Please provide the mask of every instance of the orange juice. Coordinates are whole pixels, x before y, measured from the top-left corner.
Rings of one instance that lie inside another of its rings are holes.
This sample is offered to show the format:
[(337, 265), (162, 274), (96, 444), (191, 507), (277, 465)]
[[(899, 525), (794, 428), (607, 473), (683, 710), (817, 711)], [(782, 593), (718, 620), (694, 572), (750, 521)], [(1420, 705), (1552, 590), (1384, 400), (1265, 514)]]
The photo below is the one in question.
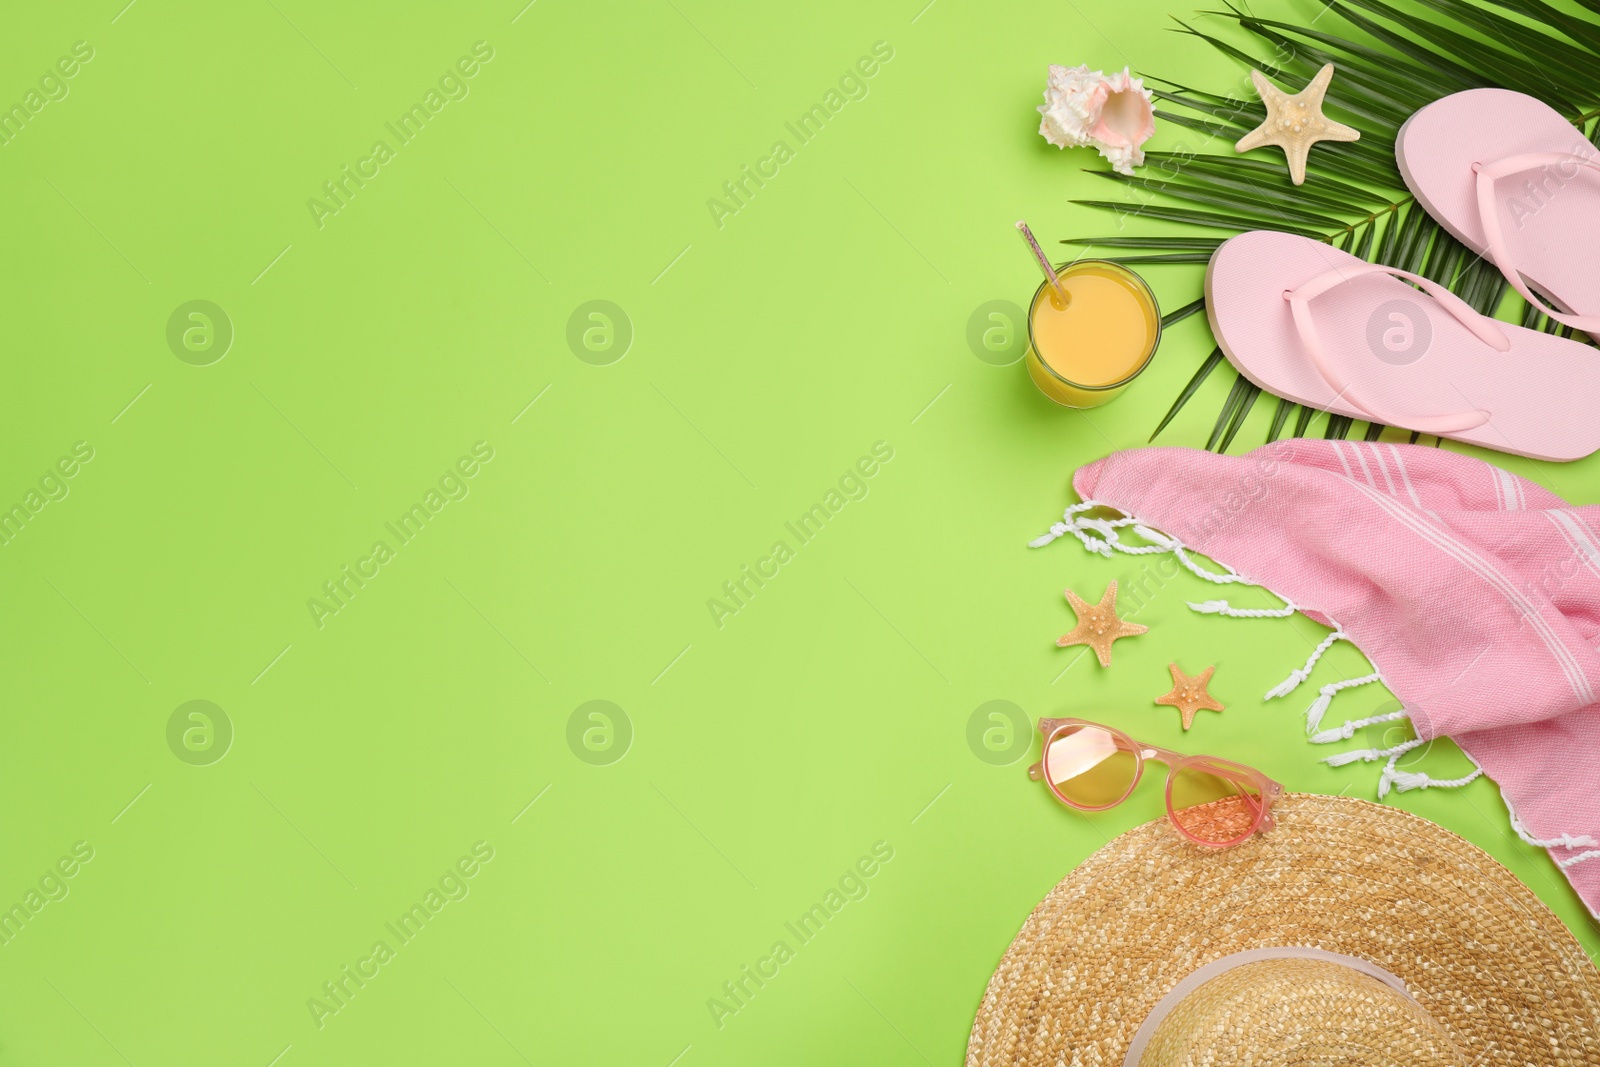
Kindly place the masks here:
[(1071, 298), (1064, 307), (1051, 284), (1044, 282), (1035, 293), (1029, 312), (1029, 347), (1025, 358), (1030, 377), (1046, 396), (1064, 406), (1082, 408), (1098, 406), (1117, 396), (1145, 367), (1156, 348), (1161, 332), (1159, 308), (1152, 292), (1137, 274), (1118, 264), (1102, 260), (1080, 260), (1058, 269), (1058, 279)]

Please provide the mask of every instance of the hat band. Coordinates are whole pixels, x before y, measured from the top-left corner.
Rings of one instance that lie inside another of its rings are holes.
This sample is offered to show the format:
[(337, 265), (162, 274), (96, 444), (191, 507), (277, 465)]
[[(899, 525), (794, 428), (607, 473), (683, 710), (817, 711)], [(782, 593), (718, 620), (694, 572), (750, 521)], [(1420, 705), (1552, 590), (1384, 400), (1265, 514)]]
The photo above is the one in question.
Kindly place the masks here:
[(1196, 988), (1221, 974), (1240, 966), (1264, 960), (1287, 958), (1312, 959), (1336, 963), (1368, 975), (1388, 985), (1414, 1003), (1415, 999), (1399, 977), (1367, 960), (1308, 947), (1287, 946), (1247, 950), (1219, 958), (1187, 975), (1155, 1005), (1132, 1039), (1122, 1067), (1137, 1067), (1147, 1045), (1166, 1016)]

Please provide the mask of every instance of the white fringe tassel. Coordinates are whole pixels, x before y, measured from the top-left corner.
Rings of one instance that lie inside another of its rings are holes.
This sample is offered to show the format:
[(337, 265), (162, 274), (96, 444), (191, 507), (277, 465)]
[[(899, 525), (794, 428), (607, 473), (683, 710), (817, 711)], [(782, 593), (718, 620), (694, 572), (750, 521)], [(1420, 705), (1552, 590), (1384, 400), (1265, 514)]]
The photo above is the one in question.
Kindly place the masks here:
[[(1353, 752), (1342, 752), (1322, 760), (1329, 766), (1342, 766), (1360, 760), (1388, 760), (1378, 777), (1378, 799), (1388, 797), (1390, 785), (1402, 793), (1415, 789), (1457, 789), (1482, 777), (1483, 769), (1472, 757), (1472, 773), (1456, 777), (1436, 777), (1417, 771), (1403, 771), (1397, 767), (1403, 754), (1428, 743), (1421, 736), (1401, 742), (1390, 749), (1358, 749)], [(1404, 707), (1398, 711), (1347, 721), (1346, 725), (1323, 731), (1311, 738), (1312, 744), (1328, 744), (1335, 741), (1349, 741), (1362, 726), (1372, 726), (1378, 723), (1392, 723), (1407, 717)], [(1379, 680), (1375, 673), (1367, 678), (1353, 678), (1345, 685), (1361, 685), (1367, 681)], [(1335, 686), (1322, 686), (1325, 691)]]
[(1226, 600), (1212, 600), (1198, 603), (1189, 602), (1188, 607), (1201, 614), (1219, 614), (1234, 617), (1245, 618), (1290, 617), (1299, 610), (1292, 602), (1286, 601), (1284, 607), (1277, 609), (1250, 609), (1234, 608)]
[[(1524, 842), (1537, 847), (1575, 849), (1591, 846), (1600, 845), (1600, 841), (1588, 835), (1573, 835), (1564, 833), (1552, 838), (1535, 838), (1513, 812), (1510, 819), (1512, 828)], [(1568, 862), (1577, 863), (1580, 857), (1574, 857)], [(1591, 858), (1587, 855), (1581, 858)]]
[(1392, 784), (1396, 782), (1398, 775), (1409, 773), (1396, 770), (1399, 757), (1407, 751), (1425, 742), (1419, 737), (1407, 743), (1408, 747), (1391, 755), (1381, 773), (1377, 789), (1377, 795), (1380, 800), (1386, 796)]
[[(1334, 743), (1352, 738), (1356, 730), (1369, 725), (1405, 718), (1407, 713), (1402, 709), (1397, 711), (1346, 722), (1343, 726), (1318, 733), (1311, 737), (1310, 742), (1318, 744)], [(1324, 687), (1325, 690), (1334, 689), (1332, 685)]]
[(1600, 849), (1595, 849), (1584, 852), (1572, 857), (1557, 861), (1557, 866), (1564, 870), (1582, 861), (1600, 857)]
[[(1321, 687), (1319, 695), (1308, 707), (1306, 712), (1307, 732), (1317, 731), (1321, 725), (1322, 720), (1331, 703), (1333, 697), (1344, 689), (1382, 681), (1381, 675), (1376, 671), (1370, 674), (1327, 684)], [(1350, 733), (1343, 736), (1348, 739)]]
[(1463, 751), (1462, 753), (1473, 765), (1474, 769), (1466, 775), (1456, 779), (1436, 779), (1422, 772), (1393, 771), (1390, 777), (1397, 791), (1404, 792), (1413, 789), (1442, 788), (1457, 788), (1465, 786), (1483, 775), (1482, 769), (1472, 757)]
[[(1077, 537), (1089, 550), (1108, 558), (1115, 552), (1136, 555), (1170, 552), (1193, 574), (1214, 584), (1239, 584), (1258, 587), (1255, 583), (1227, 568), (1220, 574), (1196, 564), (1180, 541), (1127, 516), (1115, 519), (1099, 519), (1087, 517), (1086, 512), (1103, 507), (1119, 511), (1092, 499), (1066, 508), (1062, 521), (1052, 525), (1047, 532), (1029, 542), (1029, 548), (1042, 547), (1067, 534)], [(1226, 600), (1212, 600), (1198, 604), (1190, 602), (1191, 609), (1204, 614), (1220, 614), (1244, 618), (1291, 617), (1300, 608), (1286, 600), (1283, 607), (1275, 609), (1252, 609), (1234, 608)], [(1124, 545), (1117, 530), (1131, 526), (1134, 532), (1148, 543), (1140, 545)]]
[[(1501, 794), (1510, 814), (1510, 825), (1521, 840), (1533, 846), (1545, 848), (1562, 848), (1570, 850), (1585, 848), (1589, 850), (1567, 858), (1556, 860), (1557, 866), (1565, 870), (1578, 863), (1600, 857), (1600, 848), (1589, 847), (1600, 845), (1591, 835), (1562, 834), (1551, 838), (1537, 838), (1531, 834), (1512, 808), (1502, 788)], [(1600, 912), (1590, 911), (1599, 920)]]
[(1317, 645), (1301, 668), (1295, 670), (1281, 683), (1271, 689), (1264, 695), (1264, 699), (1272, 699), (1286, 695), (1292, 692), (1307, 679), (1318, 660), (1336, 641), (1348, 638), (1342, 630), (1336, 629), (1331, 632)]
[[(1421, 737), (1384, 750), (1360, 750), (1339, 754), (1324, 761), (1336, 767), (1359, 759), (1368, 761), (1388, 757), (1379, 780), (1376, 795), (1382, 800), (1392, 786), (1399, 792), (1431, 788), (1458, 788), (1469, 784), (1484, 773), (1474, 760), (1474, 769), (1466, 775), (1455, 779), (1437, 779), (1423, 772), (1397, 770), (1398, 759), (1406, 753), (1426, 743)], [(1406, 719), (1408, 712), (1402, 710), (1348, 722), (1341, 727), (1320, 733), (1309, 739), (1314, 743), (1328, 743), (1351, 738), (1356, 730), (1369, 725)]]
[(1370, 762), (1375, 760), (1399, 756), (1425, 743), (1422, 738), (1415, 738), (1387, 749), (1349, 750), (1326, 758), (1322, 761), (1333, 767), (1341, 766), (1358, 761)]
[(1425, 739), (1415, 738), (1387, 749), (1356, 750), (1337, 754), (1322, 761), (1332, 766), (1341, 766), (1358, 760), (1369, 761), (1388, 758), (1380, 777), (1376, 793), (1379, 799), (1385, 798), (1398, 772), (1395, 769), (1399, 758), (1407, 752), (1427, 743)]
[(1395, 789), (1401, 793), (1412, 789), (1441, 788), (1455, 788), (1464, 786), (1475, 780), (1483, 774), (1481, 767), (1462, 777), (1455, 779), (1436, 779), (1422, 772), (1395, 771), (1391, 776)]

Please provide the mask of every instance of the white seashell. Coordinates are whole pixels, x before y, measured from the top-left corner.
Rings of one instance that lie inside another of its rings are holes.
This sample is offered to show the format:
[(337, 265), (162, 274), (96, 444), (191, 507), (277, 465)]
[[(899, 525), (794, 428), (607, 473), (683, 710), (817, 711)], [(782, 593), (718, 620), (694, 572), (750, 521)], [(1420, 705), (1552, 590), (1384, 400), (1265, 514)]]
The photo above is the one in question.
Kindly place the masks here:
[(1046, 103), (1037, 109), (1043, 117), (1039, 132), (1050, 143), (1062, 148), (1092, 145), (1121, 173), (1128, 174), (1145, 160), (1141, 145), (1154, 134), (1153, 96), (1128, 69), (1108, 76), (1085, 65), (1071, 68), (1051, 64), (1044, 96)]

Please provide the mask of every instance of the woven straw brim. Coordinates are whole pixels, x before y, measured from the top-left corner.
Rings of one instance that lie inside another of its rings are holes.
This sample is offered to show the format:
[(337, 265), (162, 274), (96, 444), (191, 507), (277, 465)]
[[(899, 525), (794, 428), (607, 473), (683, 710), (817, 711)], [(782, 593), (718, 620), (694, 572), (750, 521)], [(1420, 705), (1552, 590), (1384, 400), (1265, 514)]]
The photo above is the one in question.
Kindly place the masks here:
[(1130, 1039), (1158, 1001), (1187, 975), (1216, 959), (1255, 948), (1299, 946), (1367, 959), (1395, 975), (1474, 1064), (1597, 1067), (1600, 1063), (1600, 974), (1562, 923), (1502, 865), (1458, 836), (1404, 811), (1352, 798), (1291, 794), (1274, 804), (1277, 828), (1229, 850), (1206, 850), (1185, 842), (1164, 818), (1125, 833), (1087, 859), (1054, 888), (1029, 916), (990, 982), (971, 1031), (967, 1067), (1030, 1066), (1121, 1067)]
[(1244, 964), (1208, 981), (1184, 997), (1160, 1023), (1139, 1061), (1141, 1067), (1233, 1067), (1251, 1060), (1243, 1051), (1255, 1052), (1257, 1063), (1303, 1067), (1326, 1064), (1401, 1065), (1408, 1067), (1467, 1067), (1468, 1060), (1445, 1030), (1402, 993), (1346, 965), (1318, 959), (1274, 959)]

